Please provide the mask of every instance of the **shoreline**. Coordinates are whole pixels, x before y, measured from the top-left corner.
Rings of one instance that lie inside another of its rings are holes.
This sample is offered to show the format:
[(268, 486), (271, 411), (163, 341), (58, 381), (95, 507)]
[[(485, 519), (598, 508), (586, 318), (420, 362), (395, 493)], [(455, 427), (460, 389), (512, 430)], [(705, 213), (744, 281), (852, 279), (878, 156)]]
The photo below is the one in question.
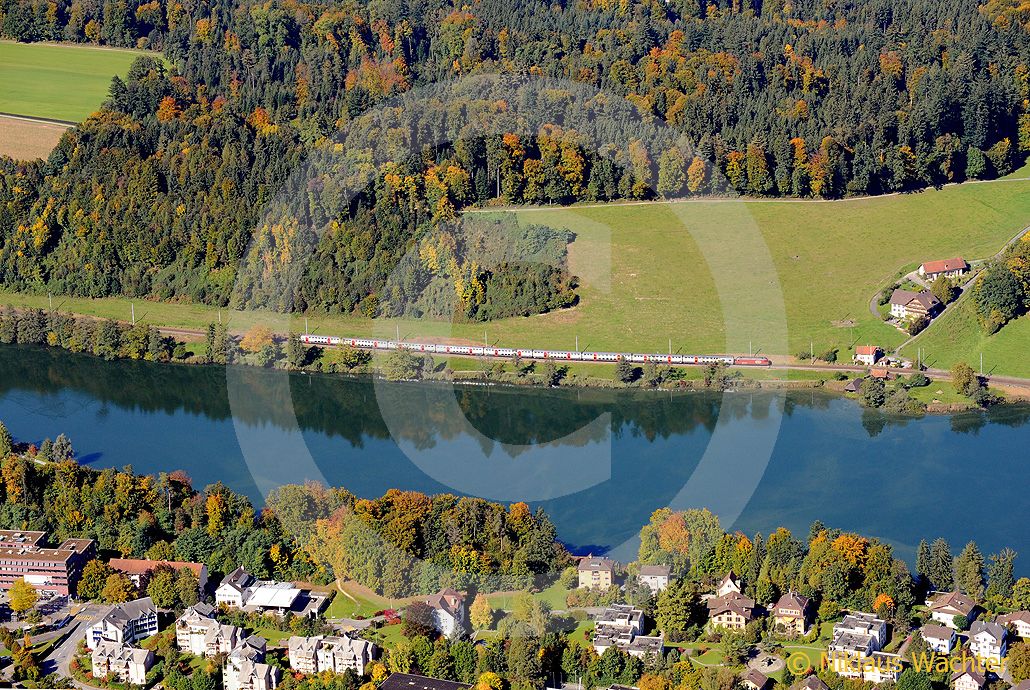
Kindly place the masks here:
[[(858, 395), (843, 391), (847, 380), (837, 380), (826, 370), (826, 377), (820, 376), (797, 378), (761, 378), (745, 375), (746, 368), (720, 367), (727, 376), (714, 385), (703, 377), (707, 367), (695, 366), (678, 368), (700, 376), (667, 380), (655, 385), (628, 383), (575, 373), (561, 378), (558, 384), (548, 385), (541, 375), (535, 373), (518, 376), (512, 372), (494, 373), (489, 369), (455, 369), (450, 366), (454, 359), (465, 364), (478, 358), (453, 355), (438, 361), (431, 374), (412, 378), (391, 378), (370, 363), (344, 371), (311, 365), (295, 368), (283, 366), (261, 366), (242, 360), (228, 365), (203, 360), (195, 352), (184, 358), (164, 361), (143, 358), (117, 357), (109, 359), (87, 351), (74, 352), (57, 345), (0, 342), (0, 346), (33, 347), (110, 362), (146, 362), (151, 364), (196, 367), (217, 367), (244, 366), (292, 375), (358, 381), (420, 384), (425, 385), (450, 385), (463, 388), (494, 388), (513, 392), (530, 389), (545, 390), (602, 390), (626, 393), (657, 394), (668, 393), (720, 393), (724, 394), (818, 392), (834, 398), (849, 401), (861, 408), (898, 418), (919, 418), (930, 415), (941, 416), (987, 411), (971, 402), (932, 402), (922, 404), (922, 409), (900, 412), (865, 406)], [(1030, 403), (1030, 397), (1012, 396), (1000, 400), (996, 406), (1015, 406)], [(612, 367), (601, 363), (585, 362), (580, 364), (586, 367)], [(815, 374), (822, 372), (799, 370), (804, 373)], [(778, 369), (789, 373), (791, 369)]]

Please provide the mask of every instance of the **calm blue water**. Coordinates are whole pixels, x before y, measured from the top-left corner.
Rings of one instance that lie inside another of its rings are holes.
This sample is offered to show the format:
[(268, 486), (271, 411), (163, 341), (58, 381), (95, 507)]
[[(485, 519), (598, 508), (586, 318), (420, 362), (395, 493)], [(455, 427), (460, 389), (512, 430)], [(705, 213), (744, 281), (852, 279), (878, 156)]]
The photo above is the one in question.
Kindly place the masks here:
[(525, 499), (552, 515), (561, 538), (577, 550), (611, 550), (623, 557), (634, 548), (630, 541), (655, 508), (703, 505), (717, 508), (725, 527), (766, 534), (782, 524), (803, 536), (813, 520), (889, 540), (908, 559), (920, 538), (946, 537), (955, 550), (974, 538), (988, 554), (1006, 546), (1030, 555), (1027, 450), (1030, 446), (1030, 407), (1010, 407), (983, 414), (899, 420), (868, 412), (849, 401), (821, 393), (729, 394), (463, 388), (405, 384), (378, 387), (369, 382), (318, 376), (294, 376), (251, 369), (225, 369), (104, 361), (54, 350), (0, 346), (0, 417), (19, 440), (36, 441), (67, 432), (83, 462), (95, 467), (130, 466), (143, 473), (184, 469), (198, 487), (219, 480), (259, 502), (276, 483), (319, 479), (371, 498), (393, 488), (475, 494), (503, 501)]

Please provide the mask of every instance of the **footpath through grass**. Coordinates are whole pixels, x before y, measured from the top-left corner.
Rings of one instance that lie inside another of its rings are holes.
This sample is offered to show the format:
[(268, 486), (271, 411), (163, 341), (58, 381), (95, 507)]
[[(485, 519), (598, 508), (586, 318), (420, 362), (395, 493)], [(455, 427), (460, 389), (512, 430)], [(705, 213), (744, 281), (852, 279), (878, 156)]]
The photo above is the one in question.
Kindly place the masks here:
[(81, 45), (33, 44), (0, 41), (0, 112), (27, 116), (78, 122), (96, 110), (107, 96), (112, 77), (119, 75), (124, 77), (136, 56), (149, 53), (124, 49), (112, 49)]

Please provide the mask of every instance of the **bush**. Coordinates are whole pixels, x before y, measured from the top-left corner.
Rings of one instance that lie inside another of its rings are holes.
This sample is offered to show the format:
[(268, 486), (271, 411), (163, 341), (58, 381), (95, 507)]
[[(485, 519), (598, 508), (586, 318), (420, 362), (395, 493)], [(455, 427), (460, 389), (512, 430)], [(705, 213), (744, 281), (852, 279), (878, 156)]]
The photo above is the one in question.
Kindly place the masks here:
[(920, 316), (908, 322), (906, 330), (910, 336), (914, 336), (923, 331), (929, 324), (929, 320), (924, 316)]

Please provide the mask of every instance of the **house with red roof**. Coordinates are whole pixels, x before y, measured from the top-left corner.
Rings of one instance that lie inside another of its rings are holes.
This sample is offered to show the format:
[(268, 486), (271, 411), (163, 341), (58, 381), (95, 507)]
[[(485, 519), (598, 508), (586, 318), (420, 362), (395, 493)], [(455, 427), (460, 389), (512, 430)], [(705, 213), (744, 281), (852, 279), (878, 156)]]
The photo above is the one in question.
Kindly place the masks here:
[(930, 281), (932, 281), (941, 276), (952, 278), (960, 277), (969, 271), (969, 264), (961, 257), (947, 259), (927, 262), (922, 264), (918, 270), (919, 275)]
[(874, 365), (883, 355), (882, 349), (874, 345), (867, 345), (863, 346), (857, 346), (855, 349), (854, 360), (865, 365), (870, 366)]

